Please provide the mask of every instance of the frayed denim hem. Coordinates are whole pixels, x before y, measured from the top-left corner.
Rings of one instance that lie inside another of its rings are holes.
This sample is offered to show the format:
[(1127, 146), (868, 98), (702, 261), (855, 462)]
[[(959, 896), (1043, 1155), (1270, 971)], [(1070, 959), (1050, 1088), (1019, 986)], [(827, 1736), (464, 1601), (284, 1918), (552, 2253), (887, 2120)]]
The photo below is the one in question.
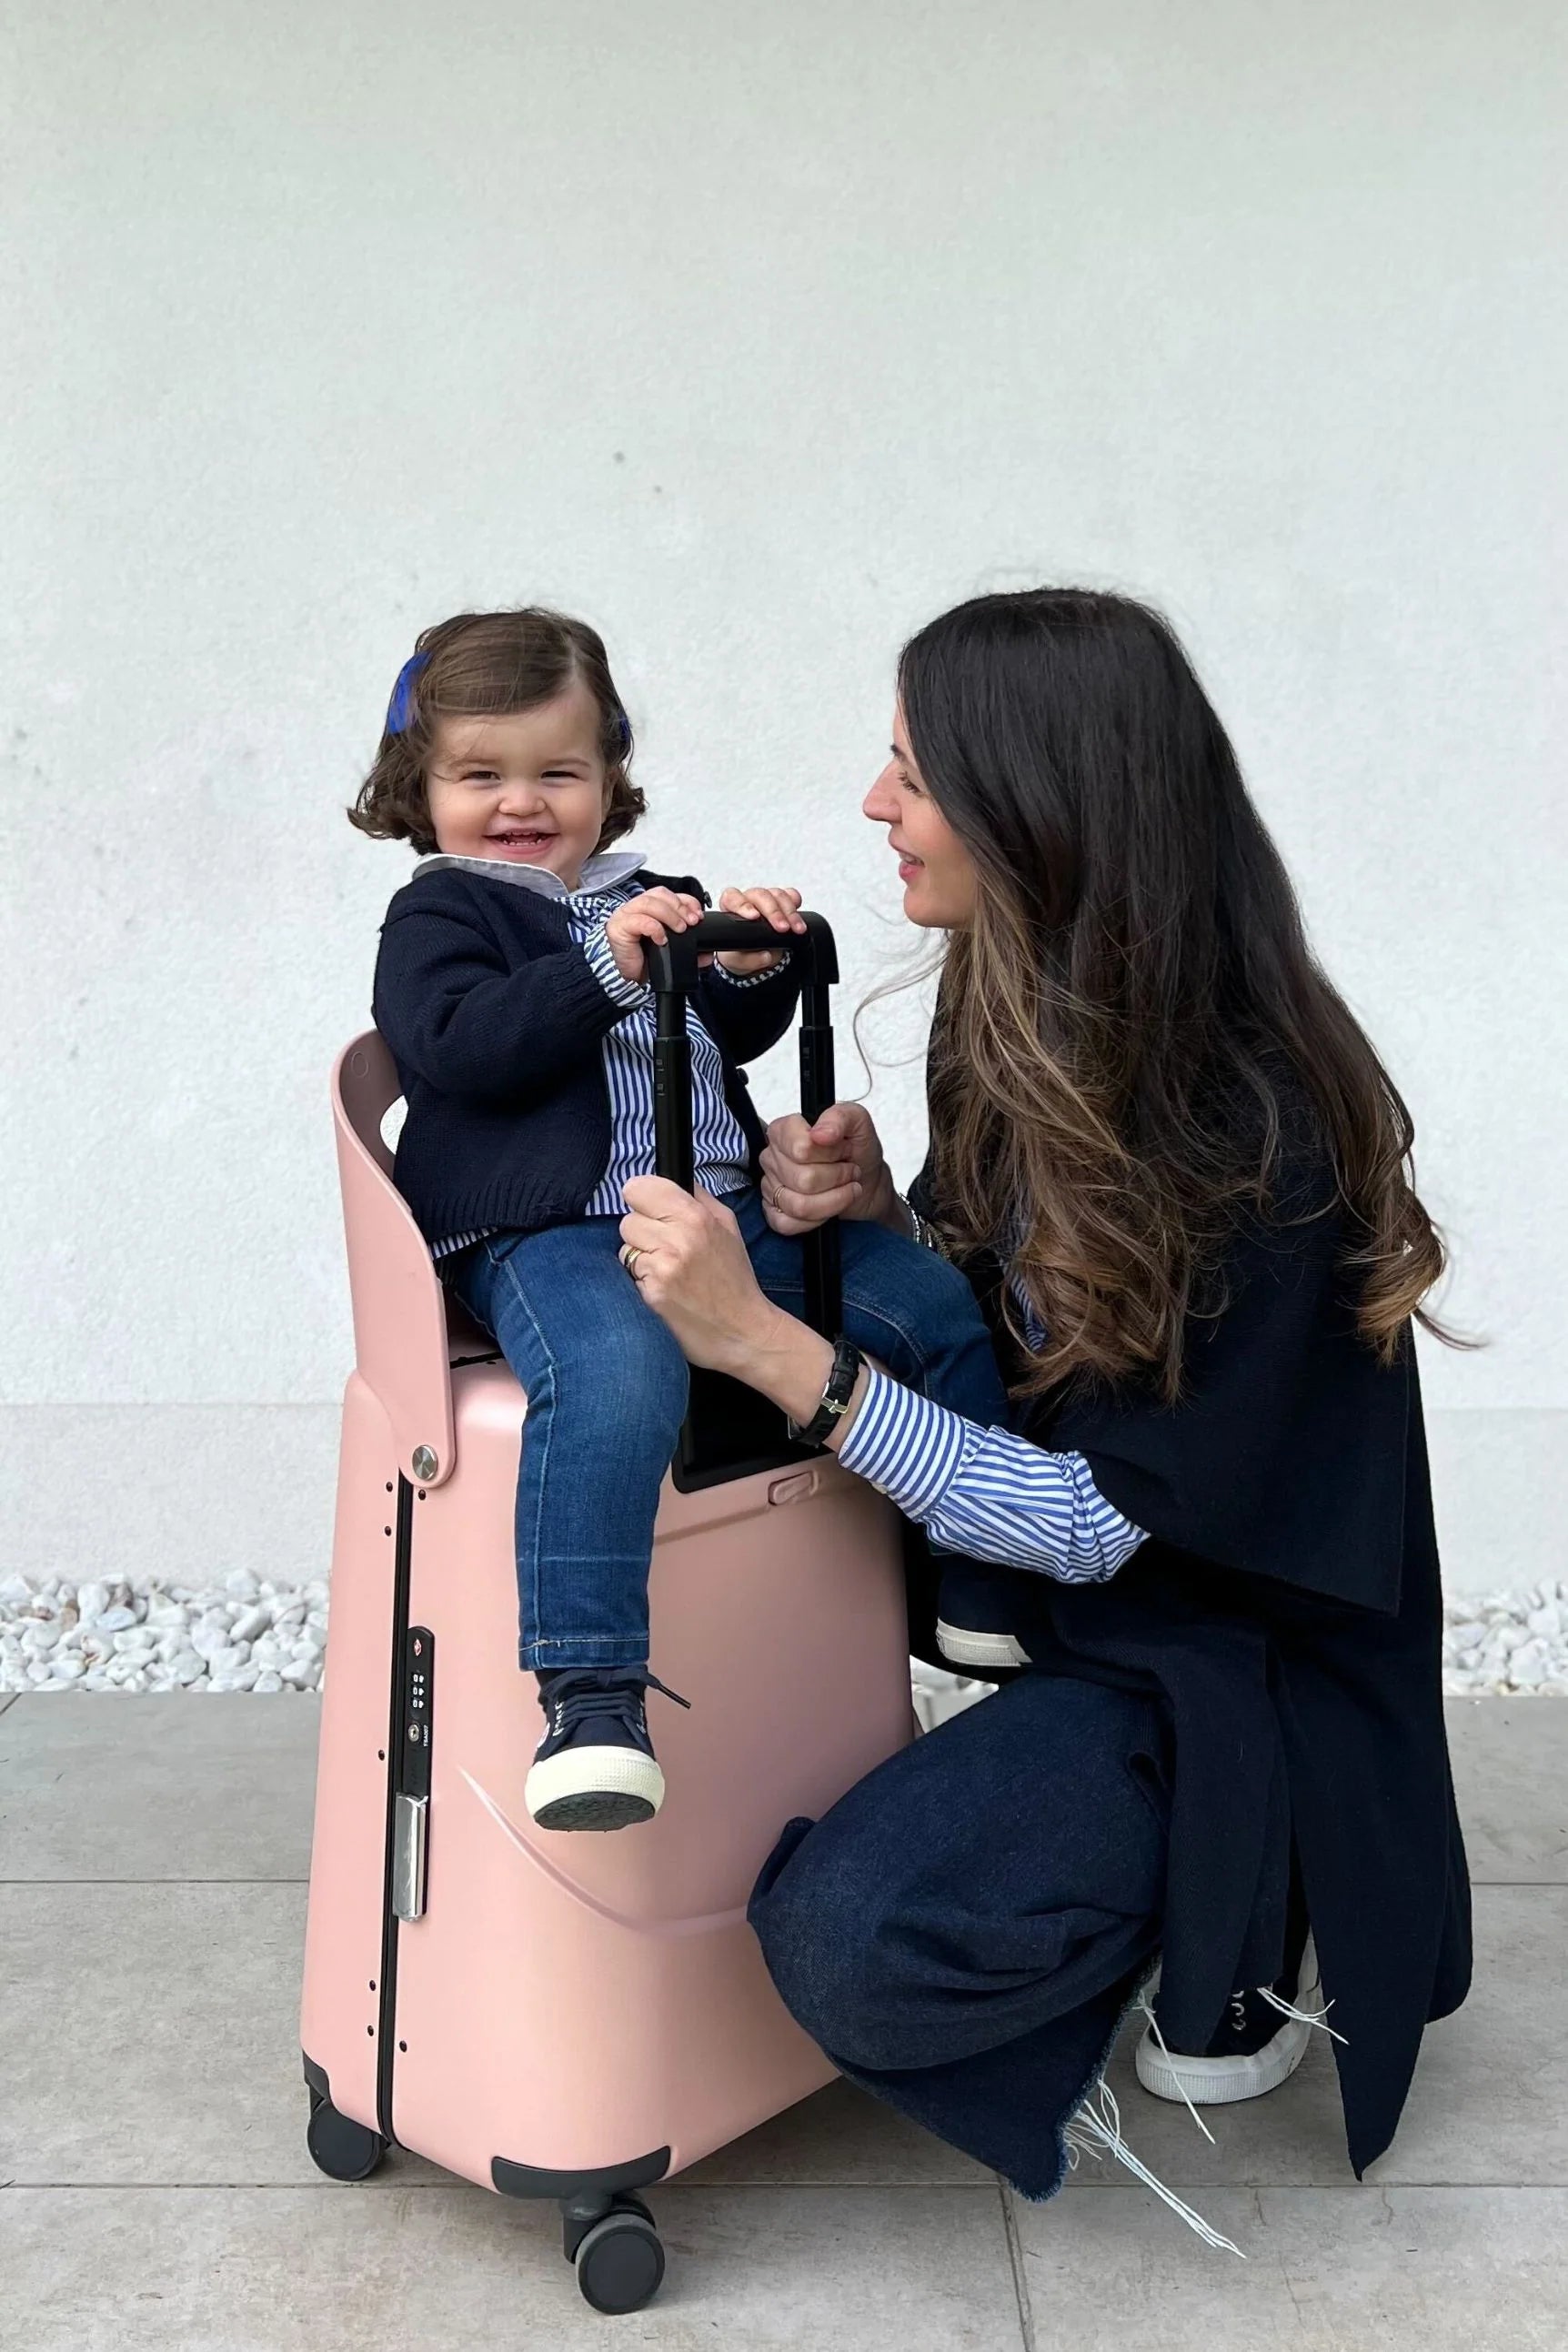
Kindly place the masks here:
[[(1073, 2098), (1062, 2108), (1054, 2122), (1051, 2139), (1057, 2159), (1051, 2178), (1032, 2183), (996, 2166), (997, 2177), (1026, 2202), (1042, 2206), (1053, 2200), (1060, 2192), (1077, 2160), (1065, 2137), (1067, 2130), (1102, 2078), (1126, 2022), (1133, 2013), (1158, 1962), (1157, 1951), (1142, 1965), (1114, 2023)], [(873, 2096), (886, 2100), (885, 2089), (875, 2080), (828, 2051), (824, 2052), (841, 2074)], [(813, 1824), (803, 1822), (789, 1824), (802, 1835)]]
[(1063, 2109), (1055, 2123), (1054, 2137), (1058, 2160), (1055, 2178), (1047, 2187), (1032, 2188), (1004, 2174), (1000, 2177), (1026, 2202), (1042, 2205), (1052, 2201), (1065, 2185), (1068, 2173), (1076, 2168), (1077, 2157), (1066, 2140), (1067, 2129), (1102, 2078), (1126, 2023), (1134, 2011), (1158, 1962), (1158, 1951), (1142, 1967), (1102, 2049), (1069, 2105)]

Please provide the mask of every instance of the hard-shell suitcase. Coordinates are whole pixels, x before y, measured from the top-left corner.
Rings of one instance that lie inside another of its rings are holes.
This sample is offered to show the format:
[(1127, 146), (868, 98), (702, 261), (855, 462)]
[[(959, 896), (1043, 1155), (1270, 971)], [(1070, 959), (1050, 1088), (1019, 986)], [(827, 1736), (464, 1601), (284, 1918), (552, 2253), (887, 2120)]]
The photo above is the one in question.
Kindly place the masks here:
[[(700, 1376), (683, 1442), (660, 1497), (650, 1588), (655, 1665), (691, 1709), (660, 1708), (656, 1739), (668, 1792), (654, 1821), (608, 1836), (539, 1831), (524, 1808), (523, 1784), (542, 1726), (532, 1676), (518, 1670), (513, 1500), (526, 1402), (494, 1345), (448, 1300), (412, 1216), (394, 1187), (381, 1125), (400, 1087), (389, 1053), (374, 1031), (347, 1046), (332, 1081), (357, 1361), (345, 1391), (300, 2027), (313, 2158), (333, 2178), (364, 2179), (394, 2142), (498, 2192), (560, 2200), (565, 2249), (591, 2304), (622, 2311), (647, 2301), (663, 2273), (663, 2250), (637, 2193), (822, 2085), (833, 2069), (777, 2000), (744, 1914), (755, 1872), (788, 1817), (817, 1814), (912, 1732), (898, 1515), (831, 1458), (790, 1444), (783, 1420), (748, 1391)], [(691, 1181), (685, 1003), (699, 947), (755, 945), (755, 927), (713, 916), (651, 959), (659, 1005), (656, 1081), (660, 1170)], [(792, 950), (808, 962), (801, 1048), (804, 1108), (813, 1117), (832, 1098), (831, 933), (815, 918)], [(837, 1229), (828, 1228), (808, 1262), (808, 1298), (824, 1328), (837, 1317)]]

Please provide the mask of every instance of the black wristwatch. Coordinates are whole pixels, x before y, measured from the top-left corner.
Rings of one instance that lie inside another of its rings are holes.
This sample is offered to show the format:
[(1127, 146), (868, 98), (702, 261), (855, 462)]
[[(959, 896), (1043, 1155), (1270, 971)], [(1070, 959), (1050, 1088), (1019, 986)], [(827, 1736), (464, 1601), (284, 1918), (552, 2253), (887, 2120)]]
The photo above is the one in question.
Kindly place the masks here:
[(852, 1341), (841, 1335), (837, 1342), (833, 1366), (819, 1405), (809, 1422), (801, 1425), (786, 1416), (789, 1433), (794, 1441), (817, 1444), (831, 1433), (848, 1407), (864, 1357)]

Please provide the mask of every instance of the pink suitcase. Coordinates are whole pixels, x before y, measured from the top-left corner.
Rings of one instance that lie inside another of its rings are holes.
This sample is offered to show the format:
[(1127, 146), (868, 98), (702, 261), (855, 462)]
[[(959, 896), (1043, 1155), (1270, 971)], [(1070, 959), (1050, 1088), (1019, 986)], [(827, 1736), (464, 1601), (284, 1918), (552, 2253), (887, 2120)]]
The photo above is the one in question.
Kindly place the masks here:
[[(912, 1733), (899, 1519), (889, 1505), (825, 1454), (805, 1455), (746, 1392), (705, 1381), (660, 1502), (651, 1581), (654, 1664), (692, 1708), (659, 1707), (657, 1739), (668, 1795), (653, 1822), (606, 1836), (538, 1831), (523, 1806), (523, 1782), (542, 1727), (532, 1676), (519, 1672), (511, 1512), (526, 1402), (494, 1345), (448, 1301), (414, 1220), (394, 1187), (381, 1124), (400, 1089), (390, 1054), (373, 1031), (343, 1051), (332, 1081), (357, 1362), (345, 1390), (300, 2027), (313, 2160), (334, 2179), (364, 2179), (395, 2142), (500, 2193), (559, 2200), (565, 2247), (588, 2301), (605, 2311), (635, 2309), (657, 2290), (664, 2253), (638, 2192), (821, 2086), (834, 2071), (778, 2001), (744, 1914), (755, 1872), (790, 1815), (816, 1815)], [(683, 981), (695, 967), (693, 933), (662, 958), (658, 1087), (661, 1166), (690, 1181)], [(814, 919), (801, 1059), (807, 1115), (832, 1099), (830, 934)], [(818, 1312), (836, 1312), (836, 1233), (811, 1276)], [(710, 917), (701, 942), (735, 944)], [(751, 1458), (725, 1470), (725, 1441)]]

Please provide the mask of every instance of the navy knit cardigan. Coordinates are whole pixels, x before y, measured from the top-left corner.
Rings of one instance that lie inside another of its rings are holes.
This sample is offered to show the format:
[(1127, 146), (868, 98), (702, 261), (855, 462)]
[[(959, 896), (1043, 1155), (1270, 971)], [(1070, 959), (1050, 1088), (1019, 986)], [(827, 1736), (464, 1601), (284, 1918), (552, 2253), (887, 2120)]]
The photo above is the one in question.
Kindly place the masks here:
[[(531, 1231), (579, 1218), (610, 1160), (610, 1107), (601, 1043), (624, 1015), (572, 939), (563, 902), (450, 866), (418, 874), (392, 898), (383, 927), (373, 991), (373, 1019), (394, 1056), (408, 1108), (395, 1160), (395, 1181), (429, 1243), (484, 1226)], [(747, 1135), (754, 1178), (764, 1134), (741, 1065), (772, 1046), (791, 1024), (801, 985), (798, 968), (786, 967), (767, 988), (735, 988), (706, 971), (698, 976), (692, 1003), (723, 1057), (725, 1097)], [(645, 883), (710, 899), (696, 879), (644, 873)]]

